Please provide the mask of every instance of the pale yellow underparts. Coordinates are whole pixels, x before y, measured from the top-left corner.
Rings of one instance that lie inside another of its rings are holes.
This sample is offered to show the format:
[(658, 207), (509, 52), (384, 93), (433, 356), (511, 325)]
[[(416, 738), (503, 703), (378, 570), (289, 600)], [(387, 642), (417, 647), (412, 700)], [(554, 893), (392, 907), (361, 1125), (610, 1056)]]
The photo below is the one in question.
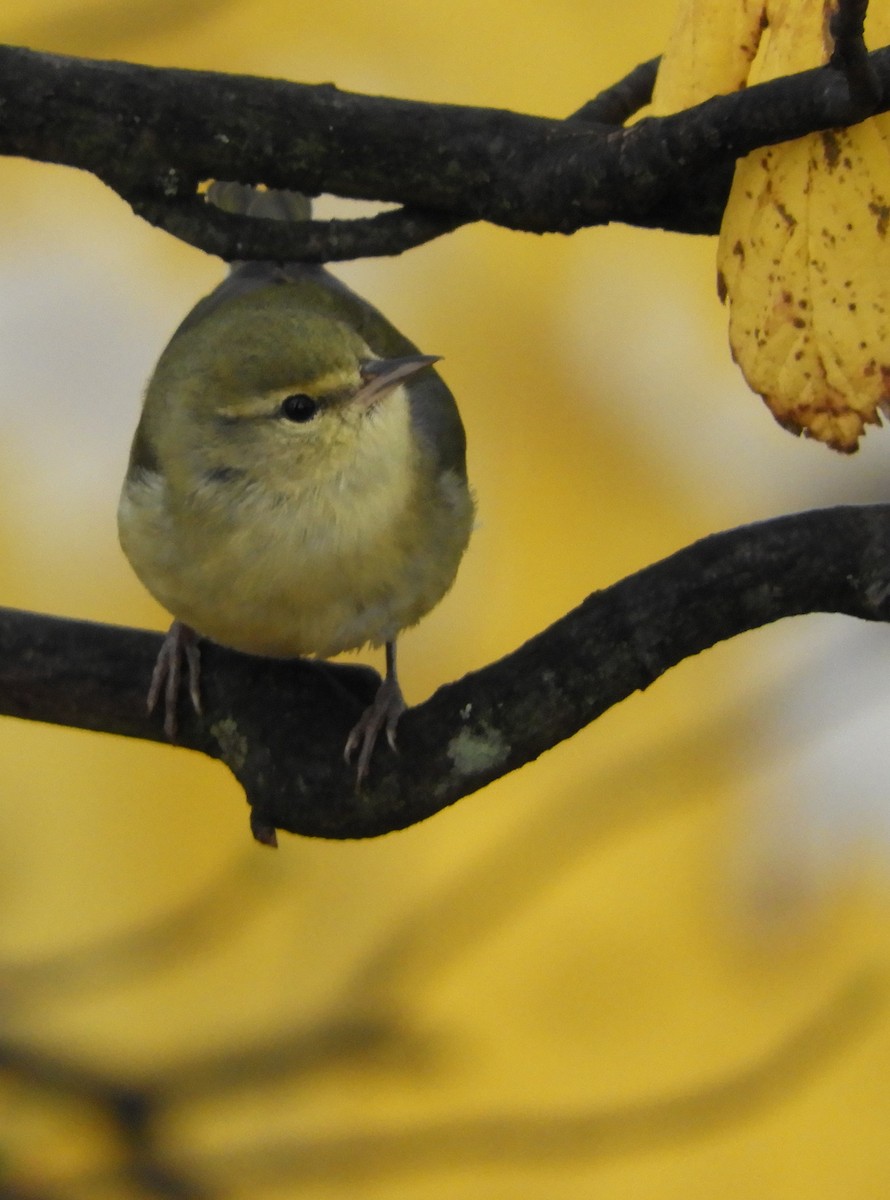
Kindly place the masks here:
[(302, 458), (297, 453), (298, 440), (313, 436), (316, 424), (301, 426), (282, 421), (269, 425), (269, 446), (256, 471), (243, 480), (214, 480), (204, 471), (201, 485), (178, 496), (164, 476), (151, 471), (128, 481), (122, 496), (120, 526), (123, 547), (146, 587), (170, 612), (208, 638), (241, 651), (270, 656), (331, 655), (367, 644), (380, 645), (417, 621), (437, 603), (453, 581), (472, 523), (472, 504), (460, 480), (447, 472), (437, 478), (421, 471), (404, 387), (397, 388), (369, 411), (325, 414), (331, 425), (324, 455)]

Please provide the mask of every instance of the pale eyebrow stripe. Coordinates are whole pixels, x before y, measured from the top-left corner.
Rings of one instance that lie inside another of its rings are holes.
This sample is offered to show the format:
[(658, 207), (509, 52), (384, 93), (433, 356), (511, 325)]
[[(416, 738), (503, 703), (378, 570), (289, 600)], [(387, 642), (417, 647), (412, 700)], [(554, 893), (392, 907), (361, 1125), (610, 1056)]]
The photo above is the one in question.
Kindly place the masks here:
[[(274, 389), (259, 396), (251, 397), (236, 404), (217, 410), (216, 417), (225, 423), (269, 417), (276, 414), (277, 408), (287, 396), (295, 394), (307, 394), (322, 404), (340, 399), (345, 399), (356, 387), (359, 380), (350, 373), (341, 371), (331, 373), (317, 378), (301, 388), (295, 385)], [(307, 386), (311, 388), (311, 393), (305, 390)]]

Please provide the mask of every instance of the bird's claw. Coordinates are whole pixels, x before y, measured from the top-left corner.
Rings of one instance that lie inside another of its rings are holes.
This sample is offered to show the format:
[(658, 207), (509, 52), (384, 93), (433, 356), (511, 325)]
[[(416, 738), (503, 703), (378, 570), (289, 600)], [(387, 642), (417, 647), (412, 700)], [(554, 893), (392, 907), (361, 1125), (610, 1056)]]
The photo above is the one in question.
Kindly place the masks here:
[(170, 741), (175, 741), (178, 734), (177, 705), (182, 678), (182, 665), (185, 658), (188, 680), (188, 691), (194, 711), (200, 716), (202, 710), (200, 692), (200, 657), (196, 632), (189, 626), (175, 619), (166, 634), (153, 671), (147, 698), (147, 709), (150, 714), (154, 711), (162, 694), (164, 698), (164, 731)]
[(345, 762), (350, 763), (357, 750), (356, 785), (361, 785), (367, 775), (372, 754), (380, 733), (385, 730), (387, 742), (392, 750), (396, 751), (396, 731), (399, 719), (407, 707), (398, 682), (394, 677), (387, 677), (380, 685), (372, 702), (364, 712), (350, 733), (344, 749)]

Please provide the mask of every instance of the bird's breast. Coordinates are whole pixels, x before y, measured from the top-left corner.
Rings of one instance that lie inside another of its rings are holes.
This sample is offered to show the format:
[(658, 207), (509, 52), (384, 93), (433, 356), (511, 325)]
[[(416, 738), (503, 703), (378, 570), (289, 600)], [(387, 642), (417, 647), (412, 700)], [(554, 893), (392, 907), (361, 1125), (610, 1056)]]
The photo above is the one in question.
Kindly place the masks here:
[(144, 584), (171, 613), (207, 637), (244, 652), (283, 657), (308, 654), (328, 656), (369, 643), (381, 644), (421, 618), (450, 587), (469, 534), (472, 506), (466, 491), (466, 512), (448, 489), (425, 487), (408, 458), (395, 457), (375, 472), (290, 481), (286, 490), (271, 488), (263, 480), (218, 471), (205, 477), (187, 498), (173, 496), (159, 474), (128, 483), (122, 497), (119, 522), (123, 547)]

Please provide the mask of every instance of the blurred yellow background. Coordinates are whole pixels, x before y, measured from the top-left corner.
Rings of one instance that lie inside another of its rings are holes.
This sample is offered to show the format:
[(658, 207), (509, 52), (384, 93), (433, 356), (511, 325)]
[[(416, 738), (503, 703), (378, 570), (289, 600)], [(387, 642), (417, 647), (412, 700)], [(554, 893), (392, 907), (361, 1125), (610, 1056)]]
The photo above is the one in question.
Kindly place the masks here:
[[(531, 1197), (879, 1197), (890, 1187), (887, 849), (890, 831), (886, 762), (888, 631), (815, 616), (756, 633), (686, 663), (544, 759), (416, 828), (372, 842), (330, 844), (283, 836), (277, 855), (250, 842), (244, 798), (223, 768), (182, 751), (5, 720), (0, 729), (0, 1189), (61, 1197)], [(453, 592), (403, 643), (400, 672), (409, 701), (509, 650), (592, 591), (710, 531), (799, 508), (886, 497), (887, 436), (873, 432), (852, 461), (780, 432), (732, 367), (714, 284), (714, 241), (617, 228), (544, 238), (475, 226), (397, 259), (343, 265), (337, 271), (442, 364), (464, 414), (481, 521)], [(0, 217), (0, 476), (3, 604), (162, 629), (167, 618), (140, 589), (116, 544), (114, 511), (145, 378), (178, 319), (222, 276), (222, 265), (146, 226), (92, 176), (5, 159)], [(0, 19), (2, 40), (60, 52), (336, 83), (346, 89), (563, 116), (663, 46), (673, 17), (671, 0), (594, 7), (576, 0), (362, 4), (357, 0), (7, 1)]]

